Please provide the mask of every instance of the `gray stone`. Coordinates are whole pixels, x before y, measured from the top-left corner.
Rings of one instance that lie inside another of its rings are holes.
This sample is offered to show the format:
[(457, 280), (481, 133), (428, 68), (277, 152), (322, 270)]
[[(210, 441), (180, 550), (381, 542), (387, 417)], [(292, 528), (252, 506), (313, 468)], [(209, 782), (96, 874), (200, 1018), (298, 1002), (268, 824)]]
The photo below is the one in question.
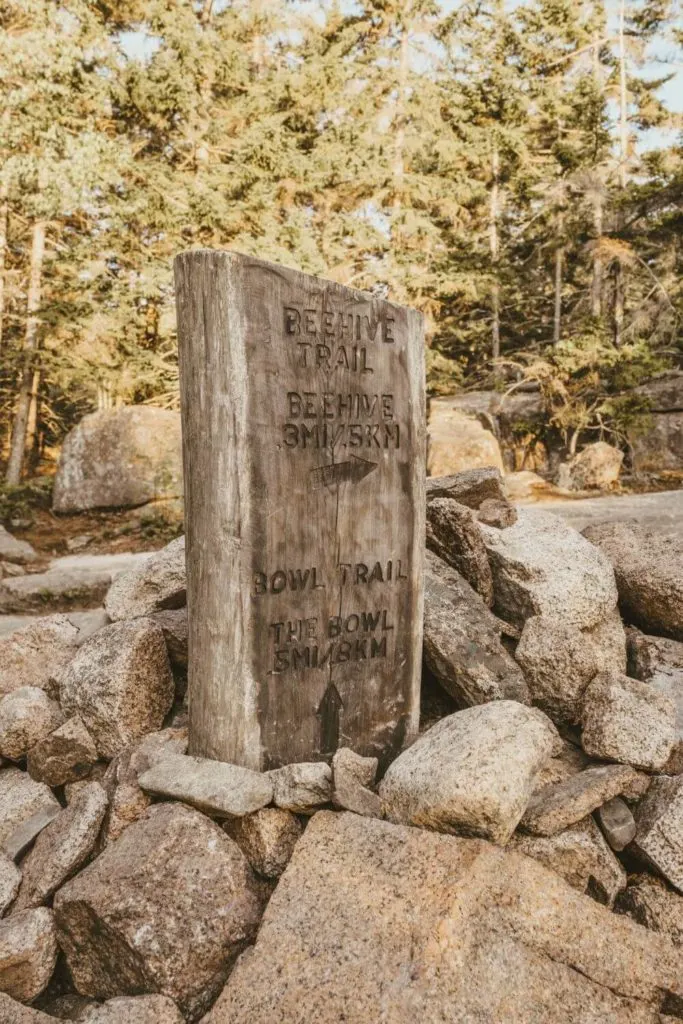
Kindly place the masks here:
[(175, 1000), (182, 1013), (193, 1022), (206, 1011), (224, 983), (235, 955), (253, 938), (260, 918), (261, 904), (257, 881), (238, 846), (215, 824), (195, 810), (167, 802), (150, 808), (142, 819), (130, 825), (101, 855), (58, 891), (53, 900), (60, 945), (65, 954), (76, 989), (83, 995), (106, 999), (152, 989)]
[(75, 781), (88, 775), (92, 765), (97, 761), (97, 751), (93, 740), (80, 717), (75, 714), (58, 728), (30, 748), (27, 763), (27, 769), (32, 778), (54, 787)]
[(129, 997), (119, 997), (109, 1000), (101, 1006), (91, 1008), (81, 1019), (84, 1024), (184, 1024), (184, 1020), (172, 999), (162, 995), (142, 995)]
[(303, 827), (295, 815), (288, 811), (274, 807), (266, 807), (251, 814), (228, 820), (223, 825), (224, 830), (238, 845), (255, 871), (266, 878), (274, 879), (280, 876), (289, 862), (295, 846), (303, 832)]
[(683, 991), (683, 956), (666, 938), (647, 931), (573, 890), (564, 880), (530, 858), (500, 850), (483, 841), (443, 836), (350, 815), (323, 812), (312, 819), (269, 903), (255, 947), (240, 959), (210, 1016), (209, 1024), (340, 1024), (443, 1022), (450, 1024), (568, 1024), (655, 1024), (657, 1009), (668, 991), (677, 1000)]
[(463, 707), (501, 699), (514, 699), (526, 704), (529, 700), (528, 688), (523, 673), (501, 642), (501, 623), (488, 609), (480, 598), (459, 574), (431, 552), (427, 552), (425, 566), (424, 642), (423, 655), (428, 668), (448, 693)]
[(15, 905), (15, 911), (43, 905), (63, 883), (84, 864), (95, 845), (104, 817), (107, 805), (106, 793), (99, 783), (93, 781), (77, 794), (71, 802), (38, 836), (32, 849), (22, 862), (22, 883)]
[(3, 1024), (54, 1024), (54, 1017), (48, 1015), (32, 1008), (24, 1005), (5, 994), (0, 991), (0, 1019)]
[(613, 565), (619, 593), (619, 603), (625, 619), (645, 631), (683, 640), (683, 538), (665, 536), (645, 529), (637, 521), (616, 523), (600, 523), (586, 527), (583, 535), (601, 549)]
[(627, 888), (619, 897), (615, 908), (618, 913), (626, 914), (640, 925), (666, 935), (677, 947), (683, 947), (683, 897), (675, 893), (660, 879), (648, 874), (642, 874), (632, 877)]
[(60, 702), (66, 714), (80, 716), (94, 740), (100, 757), (110, 758), (127, 745), (149, 732), (159, 729), (172, 704), (174, 685), (162, 630), (147, 619), (142, 618), (113, 624), (102, 629), (84, 643), (73, 660), (60, 675)]
[(161, 628), (164, 635), (171, 664), (176, 668), (186, 671), (188, 663), (188, 644), (189, 630), (187, 607), (179, 609), (162, 611), (153, 613), (148, 617)]
[(52, 688), (52, 680), (76, 654), (79, 632), (65, 615), (55, 615), (35, 620), (28, 625), (0, 638), (0, 697), (26, 686), (36, 687), (48, 691)]
[(382, 817), (381, 800), (371, 788), (374, 783), (378, 765), (378, 758), (366, 758), (356, 754), (348, 748), (341, 748), (335, 754), (332, 760), (333, 780), (334, 784), (332, 802), (335, 807), (352, 811), (355, 813), (372, 817)]
[(609, 848), (593, 819), (589, 816), (573, 824), (562, 832), (549, 836), (514, 835), (507, 848), (531, 857), (562, 876), (572, 887), (611, 907), (620, 891), (626, 887), (627, 881), (626, 873)]
[(599, 758), (621, 762), (648, 770), (660, 770), (666, 763), (672, 751), (676, 738), (676, 709), (673, 701), (654, 690), (651, 686), (617, 673), (599, 673), (584, 692), (582, 716), (582, 746), (587, 753)]
[(573, 458), (566, 466), (567, 481), (566, 486), (573, 490), (608, 489), (614, 486), (618, 481), (625, 453), (603, 441), (598, 441), (587, 446)]
[(117, 621), (141, 617), (166, 609), (177, 609), (186, 603), (185, 541), (184, 536), (176, 539), (137, 568), (119, 575), (112, 584), (105, 598), (105, 608), (112, 621)]
[(0, 991), (21, 1002), (31, 1002), (45, 989), (52, 975), (57, 959), (57, 944), (53, 912), (45, 908), (16, 913), (0, 922)]
[(120, 507), (134, 507), (156, 499), (183, 495), (180, 415), (176, 412), (145, 406), (128, 406), (89, 414), (68, 434), (63, 443), (53, 489), (53, 509), (58, 512), (72, 512), (95, 508)]
[(524, 672), (532, 700), (556, 721), (574, 724), (580, 719), (582, 697), (586, 688), (598, 669), (597, 660), (593, 646), (576, 626), (545, 616), (531, 616), (525, 623), (520, 640), (515, 652), (515, 657)]
[(335, 787), (341, 779), (353, 780), (364, 787), (372, 787), (375, 783), (378, 766), (378, 759), (374, 757), (365, 757), (358, 754), (349, 748), (343, 747), (337, 750), (332, 759), (332, 767)]
[(580, 628), (590, 628), (605, 618), (616, 606), (617, 594), (613, 571), (607, 558), (578, 533), (553, 514), (520, 507), (517, 522), (503, 531), (481, 525), (494, 580), (495, 610), (504, 618), (521, 627), (531, 615), (544, 615)]
[(273, 797), (273, 784), (267, 775), (258, 773), (242, 767), (185, 755), (169, 755), (152, 766), (138, 778), (139, 785), (145, 792), (187, 803), (209, 815), (221, 818), (240, 817), (258, 810), (270, 803)]
[(25, 564), (31, 563), (37, 561), (39, 557), (32, 546), (28, 542), (19, 540), (0, 525), (0, 560), (10, 563)]
[(679, 892), (683, 892), (683, 776), (670, 777), (662, 776), (654, 779), (646, 795), (636, 808), (634, 814), (636, 825), (635, 849), (669, 881)]
[(500, 529), (504, 529), (515, 524), (518, 518), (518, 514), (516, 508), (506, 499), (497, 499), (491, 498), (484, 500), (478, 510), (477, 517), (478, 521), (486, 525)]
[(63, 723), (64, 717), (58, 703), (50, 699), (44, 691), (36, 687), (27, 686), (13, 691), (0, 700), (0, 755), (10, 760), (21, 760), (33, 746)]
[(390, 765), (379, 788), (386, 816), (390, 820), (445, 832), (484, 836), (504, 845), (517, 827), (530, 798), (537, 774), (561, 745), (555, 728), (542, 712), (511, 701), (498, 701), (461, 711), (445, 718), (422, 735)]
[(664, 770), (668, 774), (683, 774), (683, 643), (666, 638), (645, 635), (632, 626), (628, 631), (628, 674), (651, 685), (659, 692), (673, 700), (676, 706), (676, 743)]
[(12, 860), (0, 850), (0, 916), (1, 918), (14, 899), (18, 891), (21, 880), (21, 873)]
[(331, 800), (332, 794), (332, 773), (330, 766), (323, 762), (291, 764), (267, 773), (273, 785), (273, 802), (279, 807), (299, 814), (311, 814)]
[(553, 835), (582, 819), (611, 798), (622, 793), (637, 773), (627, 765), (606, 765), (586, 769), (568, 779), (546, 787), (533, 795), (520, 822), (520, 826), (524, 831), (543, 836)]
[(428, 502), (436, 498), (450, 498), (471, 509), (479, 509), (486, 500), (506, 501), (501, 472), (498, 468), (491, 467), (465, 470), (449, 476), (431, 476), (426, 481), (426, 494)]
[(493, 580), (481, 532), (473, 512), (468, 508), (449, 498), (436, 498), (429, 501), (427, 506), (426, 537), (427, 548), (461, 574), (489, 607), (493, 602)]
[(61, 806), (46, 785), (35, 781), (26, 773), (17, 768), (10, 767), (0, 770), (0, 847), (11, 859), (15, 859), (45, 826), (51, 822), (61, 810)]
[(46, 611), (61, 612), (91, 607), (103, 601), (112, 580), (111, 570), (100, 568), (77, 568), (52, 568), (45, 572), (4, 579), (0, 582), (0, 614), (46, 613)]
[(597, 811), (597, 817), (609, 846), (616, 851), (621, 851), (634, 839), (636, 832), (636, 824), (632, 813), (625, 801), (619, 797), (614, 797), (603, 804)]

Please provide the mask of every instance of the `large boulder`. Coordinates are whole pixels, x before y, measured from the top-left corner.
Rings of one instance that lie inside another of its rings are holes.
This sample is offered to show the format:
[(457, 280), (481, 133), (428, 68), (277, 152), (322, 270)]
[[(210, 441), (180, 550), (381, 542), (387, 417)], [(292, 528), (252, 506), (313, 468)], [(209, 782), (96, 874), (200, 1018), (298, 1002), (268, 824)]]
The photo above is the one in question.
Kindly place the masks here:
[(664, 536), (647, 530), (634, 520), (626, 522), (604, 522), (588, 526), (583, 532), (585, 537), (605, 554), (613, 566), (619, 594), (619, 602), (624, 618), (647, 632), (668, 636), (683, 641), (683, 542), (680, 538)]
[(452, 400), (446, 398), (431, 400), (428, 427), (428, 446), (427, 471), (429, 476), (445, 476), (469, 469), (492, 467), (503, 470), (503, 460), (499, 444), (493, 433), (485, 428), (479, 421), (453, 406)]
[(258, 883), (239, 847), (215, 824), (195, 810), (173, 802), (152, 806), (141, 820), (130, 825), (99, 857), (57, 892), (54, 901), (59, 943), (66, 956), (76, 989), (82, 994), (103, 999), (155, 991), (172, 998), (190, 1021), (196, 1021), (208, 1008), (226, 980), (234, 956), (254, 937), (262, 909)]
[(93, 739), (100, 757), (111, 758), (128, 744), (160, 728), (173, 700), (174, 684), (162, 630), (148, 619), (141, 618), (107, 625), (87, 640), (60, 676), (60, 702), (66, 715), (79, 715)]
[(166, 609), (177, 609), (186, 603), (185, 536), (173, 541), (137, 568), (116, 577), (105, 598), (105, 608), (111, 620), (116, 621), (144, 616)]
[(209, 1024), (290, 1024), (294, 1021), (319, 1024), (363, 1024), (385, 1021), (391, 1024), (501, 1022), (512, 1024), (656, 1024), (658, 1008), (670, 992), (672, 1001), (683, 995), (683, 956), (667, 939), (618, 916), (571, 888), (563, 879), (528, 857), (503, 851), (483, 841), (444, 836), (351, 815), (322, 812), (311, 821), (268, 905), (255, 947), (239, 960), (209, 1018)]
[(672, 891), (662, 880), (644, 873), (632, 878), (628, 887), (619, 897), (615, 908), (618, 913), (626, 914), (639, 924), (658, 932), (666, 934), (676, 946), (683, 947), (683, 897)]
[(560, 485), (575, 490), (608, 489), (614, 486), (618, 480), (625, 453), (605, 442), (599, 441), (587, 446), (563, 467), (560, 476)]
[(386, 817), (391, 821), (458, 834), (484, 836), (502, 844), (507, 842), (518, 824), (530, 799), (538, 773), (561, 744), (555, 728), (542, 712), (508, 700), (501, 700), (460, 711), (443, 719), (422, 735), (390, 765), (379, 788)]
[(524, 674), (501, 642), (502, 623), (490, 612), (480, 597), (458, 573), (428, 550), (425, 565), (424, 637), (423, 655), (428, 668), (448, 693), (463, 707), (479, 704), (498, 699), (511, 699), (526, 703), (530, 700)]
[(634, 846), (641, 856), (668, 880), (679, 892), (683, 893), (683, 775), (673, 777), (661, 776), (654, 779), (647, 793), (635, 810), (635, 815), (637, 831)]
[(426, 496), (428, 502), (437, 498), (450, 498), (471, 509), (478, 510), (485, 501), (507, 501), (503, 480), (500, 470), (494, 467), (465, 470), (448, 476), (432, 476), (426, 480)]
[(54, 677), (71, 661), (77, 652), (80, 630), (69, 621), (66, 615), (60, 614), (41, 618), (0, 638), (0, 697), (25, 686), (37, 687), (48, 691), (52, 689)]
[(673, 371), (661, 375), (635, 388), (633, 394), (645, 400), (648, 411), (646, 424), (640, 424), (630, 432), (629, 439), (632, 449), (633, 466), (636, 471), (652, 471), (679, 470), (683, 464), (683, 371)]
[(531, 615), (544, 615), (580, 628), (591, 628), (609, 615), (617, 604), (617, 593), (613, 570), (608, 559), (579, 533), (554, 514), (534, 509), (521, 508), (515, 525), (503, 530), (481, 526), (493, 574), (495, 609), (503, 618), (521, 627)]
[(130, 406), (89, 414), (68, 434), (63, 443), (53, 491), (53, 509), (57, 512), (73, 512), (96, 508), (138, 506), (157, 499), (177, 497), (183, 494), (180, 414), (176, 412), (143, 406)]
[(538, 836), (552, 836), (581, 820), (604, 803), (627, 790), (637, 774), (629, 765), (603, 765), (586, 769), (564, 780), (544, 787), (534, 793), (525, 811), (520, 823), (522, 830)]

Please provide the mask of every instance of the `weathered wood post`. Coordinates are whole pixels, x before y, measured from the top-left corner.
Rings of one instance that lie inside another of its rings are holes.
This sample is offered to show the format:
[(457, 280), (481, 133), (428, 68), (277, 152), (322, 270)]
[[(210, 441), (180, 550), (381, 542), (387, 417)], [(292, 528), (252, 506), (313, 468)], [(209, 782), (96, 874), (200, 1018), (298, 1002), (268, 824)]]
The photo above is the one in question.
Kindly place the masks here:
[(189, 251), (175, 260), (184, 456), (189, 615), (190, 752), (262, 770), (293, 762), (328, 758), (340, 744), (385, 759), (415, 735), (418, 723), (422, 628), (425, 446), (423, 326), (420, 313), (346, 287), (232, 252)]

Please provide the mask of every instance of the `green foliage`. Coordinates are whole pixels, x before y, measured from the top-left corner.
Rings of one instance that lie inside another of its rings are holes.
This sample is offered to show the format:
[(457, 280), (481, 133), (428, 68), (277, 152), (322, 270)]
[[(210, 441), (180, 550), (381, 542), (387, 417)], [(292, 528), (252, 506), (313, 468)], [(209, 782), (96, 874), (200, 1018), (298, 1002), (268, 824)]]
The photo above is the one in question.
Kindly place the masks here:
[[(438, 395), (485, 382), (502, 390), (525, 378), (539, 381), (548, 405), (549, 427), (571, 442), (603, 432), (622, 438), (628, 421), (639, 415), (622, 393), (659, 368), (680, 362), (683, 154), (676, 144), (639, 156), (638, 131), (673, 123), (658, 91), (667, 73), (654, 80), (643, 72), (648, 45), (669, 38), (673, 13), (667, 0), (628, 0), (625, 54), (615, 42), (603, 0), (577, 4), (564, 0), (466, 0), (443, 6), (433, 0), (358, 0), (353, 5), (315, 0), (305, 5), (279, 0), (155, 0), (92, 4), (84, 0), (0, 2), (0, 28), (6, 43), (0, 77), (0, 208), (6, 196), (8, 243), (2, 252), (0, 430), (9, 435), (25, 346), (32, 229), (37, 218), (46, 224), (47, 243), (41, 283), (35, 452), (48, 452), (84, 413), (128, 401), (176, 406), (178, 381), (171, 263), (176, 252), (196, 246), (234, 248), (415, 305), (426, 316), (428, 391)], [(626, 154), (616, 122), (622, 57), (627, 80)], [(615, 319), (621, 302), (624, 320), (615, 346)], [(501, 359), (492, 358), (496, 333)]]

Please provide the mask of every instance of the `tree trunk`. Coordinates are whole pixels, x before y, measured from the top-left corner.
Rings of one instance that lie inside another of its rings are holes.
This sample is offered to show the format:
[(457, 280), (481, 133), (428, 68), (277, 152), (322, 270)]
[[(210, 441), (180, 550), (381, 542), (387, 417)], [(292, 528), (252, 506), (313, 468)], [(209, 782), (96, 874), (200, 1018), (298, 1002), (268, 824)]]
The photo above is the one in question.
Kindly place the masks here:
[(408, 73), (409, 43), (410, 27), (406, 24), (402, 24), (399, 56), (397, 94), (394, 123), (394, 156), (392, 172), (394, 197), (393, 202), (393, 210), (394, 228), (403, 204), (403, 194), (405, 171), (404, 156), (405, 146), (406, 96)]
[(3, 183), (0, 187), (0, 348), (2, 347), (4, 319), (5, 291), (5, 268), (9, 211), (8, 198), (8, 188), (7, 183)]
[(494, 138), (492, 142), (491, 157), (491, 184), (489, 210), (489, 239), (493, 281), (491, 289), (491, 322), (492, 356), (494, 360), (499, 358), (500, 354), (500, 286), (498, 276), (499, 242), (498, 228), (499, 208), (499, 152), (497, 142)]
[[(596, 248), (593, 259), (590, 299), (591, 315), (598, 320), (602, 315), (604, 269), (600, 251)], [(598, 248), (603, 233), (603, 212), (604, 198), (601, 189), (596, 182), (593, 197), (593, 218), (594, 234)], [(593, 78), (595, 87), (600, 88), (599, 40), (596, 36), (593, 48)]]
[[(564, 247), (562, 244), (558, 244), (555, 250), (554, 283), (554, 305), (553, 328), (553, 343), (558, 344), (561, 339), (562, 286), (563, 280), (563, 265)], [(558, 237), (562, 238), (562, 215), (560, 212), (557, 223)]]
[(35, 355), (37, 347), (39, 322), (37, 314), (41, 298), (42, 271), (45, 243), (46, 225), (44, 221), (36, 221), (33, 226), (27, 309), (27, 315), (24, 345), (24, 362), (14, 418), (11, 445), (5, 480), (8, 485), (17, 485), (20, 481), (24, 458), (32, 393)]
[[(619, 131), (620, 135), (619, 184), (620, 190), (623, 194), (627, 184), (628, 130), (627, 88), (625, 41), (625, 0), (621, 0), (619, 11), (619, 76), (620, 80), (619, 99)], [(625, 279), (625, 268), (621, 260), (617, 260), (615, 267), (613, 318), (614, 344), (619, 348), (622, 342), (624, 318), (626, 284)], [(617, 228), (622, 227), (623, 217), (620, 211), (617, 220)]]

